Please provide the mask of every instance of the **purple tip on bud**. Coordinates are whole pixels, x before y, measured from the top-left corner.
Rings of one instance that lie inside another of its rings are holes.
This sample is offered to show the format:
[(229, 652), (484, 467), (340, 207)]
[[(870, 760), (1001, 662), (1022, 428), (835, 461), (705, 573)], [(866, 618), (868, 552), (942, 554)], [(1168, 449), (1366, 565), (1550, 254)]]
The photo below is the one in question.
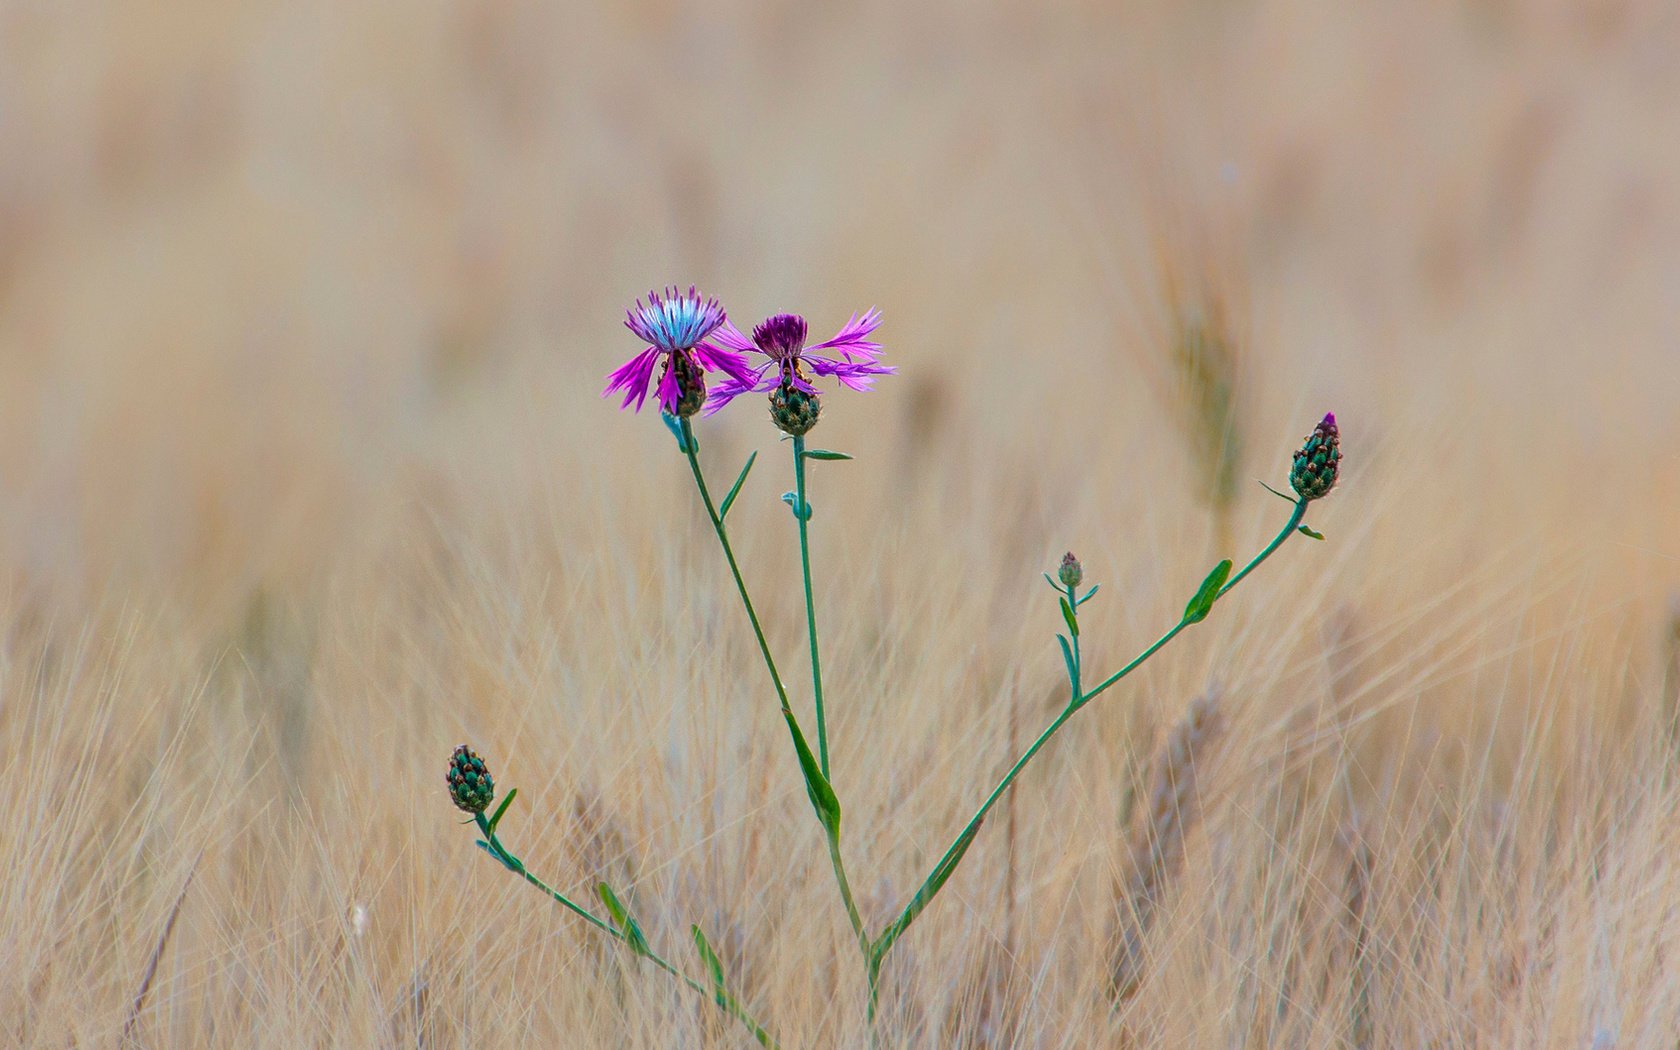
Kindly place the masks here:
[(1338, 480), (1341, 455), (1339, 448), (1339, 430), (1333, 413), (1327, 413), (1306, 440), (1302, 448), (1295, 452), (1291, 473), (1291, 486), (1304, 500), (1312, 500), (1322, 497), (1332, 489)]

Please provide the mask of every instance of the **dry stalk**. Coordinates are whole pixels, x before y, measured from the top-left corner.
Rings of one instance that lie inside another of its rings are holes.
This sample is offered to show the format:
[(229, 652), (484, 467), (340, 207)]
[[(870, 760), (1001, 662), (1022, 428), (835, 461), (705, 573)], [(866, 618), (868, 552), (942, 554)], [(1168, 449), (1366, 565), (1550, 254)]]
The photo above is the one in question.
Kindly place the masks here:
[(202, 850), (191, 867), (150, 956), (139, 987), (124, 1025), (121, 1041), (122, 1045), (131, 1045), (153, 983), (162, 956), (170, 940), (185, 899), (194, 879), (203, 855)]
[(1192, 703), (1184, 718), (1171, 730), (1156, 764), (1147, 817), (1132, 845), (1130, 873), (1122, 886), (1117, 887), (1119, 928), (1111, 966), (1110, 994), (1117, 1004), (1135, 993), (1144, 972), (1144, 944), (1158, 904), (1182, 864), (1185, 841), (1199, 815), (1198, 763), (1222, 729), (1219, 688), (1211, 687)]

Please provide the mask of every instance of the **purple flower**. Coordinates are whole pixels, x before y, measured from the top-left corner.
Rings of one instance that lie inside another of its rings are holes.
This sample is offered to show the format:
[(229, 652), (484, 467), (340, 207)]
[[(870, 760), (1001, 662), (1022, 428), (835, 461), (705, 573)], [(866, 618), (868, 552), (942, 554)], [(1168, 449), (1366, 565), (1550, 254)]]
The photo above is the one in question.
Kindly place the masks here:
[[(624, 325), (649, 346), (610, 374), (603, 397), (624, 390), (621, 408), (633, 404), (638, 412), (646, 399), (654, 368), (663, 358), (665, 367), (658, 383), (658, 399), (663, 412), (675, 414), (684, 397), (705, 396), (702, 374), (708, 370), (722, 371), (736, 380), (746, 380), (753, 375), (748, 361), (738, 350), (709, 342), (707, 338), (727, 323), (725, 311), (715, 298), (703, 299), (693, 285), (684, 296), (671, 286), (662, 294), (650, 292), (645, 306), (640, 299), (628, 312)], [(698, 383), (698, 391), (684, 388)]]
[(726, 319), (716, 332), (716, 342), (724, 348), (744, 354), (757, 353), (767, 358), (763, 363), (749, 367), (746, 375), (733, 375), (713, 390), (706, 414), (717, 411), (735, 397), (751, 392), (770, 393), (785, 384), (812, 396), (819, 393), (806, 376), (806, 366), (813, 374), (833, 377), (849, 388), (861, 391), (871, 389), (876, 376), (895, 373), (895, 368), (877, 362), (882, 346), (869, 338), (880, 323), (880, 313), (872, 308), (861, 316), (854, 314), (833, 338), (806, 348), (807, 323), (799, 314), (776, 314), (755, 327), (750, 341)]

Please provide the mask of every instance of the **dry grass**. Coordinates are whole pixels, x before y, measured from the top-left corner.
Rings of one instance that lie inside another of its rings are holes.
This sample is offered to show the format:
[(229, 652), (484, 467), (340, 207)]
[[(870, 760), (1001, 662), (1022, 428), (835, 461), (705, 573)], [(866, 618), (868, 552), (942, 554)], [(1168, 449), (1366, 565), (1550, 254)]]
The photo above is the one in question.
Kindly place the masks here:
[[(1088, 668), (1110, 669), (1168, 624), (1209, 565), (1215, 532), (1174, 411), (1138, 370), (1161, 345), (1160, 258), (1219, 245), (1218, 273), (1241, 289), (1244, 481), (1228, 519), (1234, 557), (1266, 539), (1287, 508), (1246, 479), (1283, 480), (1289, 451), (1326, 407), (1343, 421), (1347, 481), (1308, 518), (1330, 541), (1295, 540), (1181, 641), (1078, 718), (1017, 785), (1011, 835), (986, 827), (959, 875), (892, 956), (883, 1006), (890, 1046), (1671, 1047), (1680, 1021), (1680, 905), (1669, 599), (1680, 584), (1680, 64), (1680, 22), (1664, 2), (1401, 4), (1370, 12), (1321, 2), (1041, 5), (587, 5), (481, 0), (453, 5), (6, 5), (0, 13), (0, 770), (13, 805), (0, 839), (0, 1044), (115, 1046), (157, 955), (134, 1035), (143, 1046), (736, 1046), (738, 1032), (616, 953), (474, 851), (442, 788), (450, 747), (470, 740), (521, 795), (503, 829), (510, 848), (563, 888), (610, 876), (673, 959), (698, 921), (730, 962), (744, 997), (790, 1046), (863, 1046), (863, 982), (768, 687), (669, 435), (596, 399), (603, 373), (631, 350), (618, 311), (649, 284), (697, 280), (745, 318), (797, 307), (821, 329), (874, 302), (899, 378), (827, 406), (817, 442), (859, 457), (814, 471), (813, 524), (835, 756), (853, 883), (873, 927), (889, 918), (1010, 757), (1058, 698), (1057, 612), (1038, 575), (1072, 546), (1104, 590), (1083, 616)], [(1152, 904), (1136, 988), (1115, 1008), (1105, 992), (1151, 764), (1191, 696), (1218, 679), (1223, 735), (1194, 780), (1199, 815)], [(784, 448), (750, 407), (703, 428), (706, 463), (723, 486), (751, 447), (765, 451), (734, 519), (776, 650), (795, 669), (803, 631)]]

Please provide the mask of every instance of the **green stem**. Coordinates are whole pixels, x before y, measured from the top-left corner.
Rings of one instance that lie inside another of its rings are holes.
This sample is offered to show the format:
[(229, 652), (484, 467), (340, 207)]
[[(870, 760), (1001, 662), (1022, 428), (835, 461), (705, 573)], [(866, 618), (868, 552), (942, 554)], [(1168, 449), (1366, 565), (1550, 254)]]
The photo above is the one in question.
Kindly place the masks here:
[(805, 441), (803, 435), (793, 436), (792, 442), (794, 457), (797, 503), (795, 510), (799, 534), (809, 645), (820, 767), (825, 778), (831, 777), (817, 626), (815, 622), (814, 603), (808, 536), (808, 520), (810, 516), (810, 506), (806, 497)]
[[(484, 815), (480, 813), (474, 817), (491, 853), (509, 869), (556, 902), (620, 942), (628, 944), (630, 940), (623, 932), (579, 905), (528, 871), (521, 860), (510, 852), (491, 831)], [(635, 953), (653, 962), (658, 968), (714, 1002), (727, 1014), (740, 1022), (749, 1029), (760, 1044), (767, 1047), (777, 1047), (776, 1041), (731, 998), (729, 1002), (719, 1002), (714, 993), (683, 973), (663, 957), (645, 947)]]
[[(791, 711), (786, 692), (729, 542), (726, 527), (716, 511), (697, 458), (697, 445), (689, 419), (680, 419), (683, 448), (707, 513), (727, 560), (739, 594), (750, 621), (764, 661), (773, 683), (784, 715), (789, 722), (790, 736), (797, 733), (797, 722)], [(867, 958), (870, 947), (845, 871), (838, 841), (838, 832), (825, 829), (831, 862), (838, 887), (850, 921)]]
[[(1081, 694), (1082, 661), (1080, 643), (1080, 635), (1075, 630), (1072, 634), (1073, 671), (1071, 684), (1071, 702), (1077, 702)], [(1078, 606), (1075, 586), (1065, 584), (1069, 609), (1077, 624)]]
[[(912, 922), (929, 904), (959, 863), (985, 817), (1026, 766), (1073, 715), (1101, 693), (1134, 671), (1181, 632), (1190, 622), (1182, 619), (1124, 667), (1084, 694), (1076, 691), (1068, 706), (1046, 727), (1002, 778), (942, 856), (899, 917), (882, 932), (875, 942), (874, 957), (877, 965)], [(1299, 500), (1289, 521), (1263, 550), (1258, 554), (1217, 593), (1222, 596), (1274, 552), (1299, 526), (1306, 510), (1307, 500)]]

